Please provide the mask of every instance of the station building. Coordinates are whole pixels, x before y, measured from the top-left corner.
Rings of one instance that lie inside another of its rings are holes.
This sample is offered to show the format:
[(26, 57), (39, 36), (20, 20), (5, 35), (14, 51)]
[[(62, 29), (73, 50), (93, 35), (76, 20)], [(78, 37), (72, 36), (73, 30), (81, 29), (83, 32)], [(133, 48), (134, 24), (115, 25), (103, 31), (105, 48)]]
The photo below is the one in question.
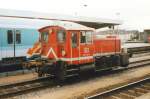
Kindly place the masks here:
[(99, 36), (113, 35), (118, 36), (121, 40), (122, 43), (133, 41), (141, 41), (142, 40), (140, 36), (140, 32), (137, 30), (130, 30), (116, 29), (113, 30), (111, 29), (108, 30), (100, 31), (96, 34)]

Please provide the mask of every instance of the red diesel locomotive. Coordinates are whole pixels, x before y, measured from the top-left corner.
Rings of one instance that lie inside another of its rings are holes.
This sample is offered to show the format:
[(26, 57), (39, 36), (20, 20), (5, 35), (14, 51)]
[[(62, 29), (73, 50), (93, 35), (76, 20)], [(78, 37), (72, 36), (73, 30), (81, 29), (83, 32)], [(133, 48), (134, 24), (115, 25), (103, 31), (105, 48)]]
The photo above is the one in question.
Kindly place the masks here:
[(39, 29), (40, 34), (39, 41), (35, 43), (33, 47), (28, 50), (28, 54), (30, 55), (30, 60), (23, 64), (27, 67), (35, 66), (38, 68), (37, 71), (39, 76), (48, 75), (54, 75), (57, 79), (62, 80), (63, 80), (67, 77), (78, 75), (80, 71), (81, 72), (85, 70), (90, 70), (99, 71), (103, 70), (110, 69), (120, 66), (127, 66), (129, 63), (129, 59), (127, 51), (125, 49), (121, 49), (121, 43), (119, 38), (111, 36), (104, 38), (97, 38), (94, 34), (95, 30), (90, 28), (82, 29), (69, 29), (64, 27), (56, 26), (49, 26)]

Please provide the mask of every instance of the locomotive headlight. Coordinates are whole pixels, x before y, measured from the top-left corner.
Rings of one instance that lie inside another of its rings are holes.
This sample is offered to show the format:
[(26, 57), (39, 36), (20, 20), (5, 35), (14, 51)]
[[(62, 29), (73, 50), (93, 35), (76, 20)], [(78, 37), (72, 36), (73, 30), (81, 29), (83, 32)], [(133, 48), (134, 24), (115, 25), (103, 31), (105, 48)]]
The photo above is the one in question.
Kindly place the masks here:
[(62, 56), (65, 56), (66, 54), (65, 50), (62, 50)]

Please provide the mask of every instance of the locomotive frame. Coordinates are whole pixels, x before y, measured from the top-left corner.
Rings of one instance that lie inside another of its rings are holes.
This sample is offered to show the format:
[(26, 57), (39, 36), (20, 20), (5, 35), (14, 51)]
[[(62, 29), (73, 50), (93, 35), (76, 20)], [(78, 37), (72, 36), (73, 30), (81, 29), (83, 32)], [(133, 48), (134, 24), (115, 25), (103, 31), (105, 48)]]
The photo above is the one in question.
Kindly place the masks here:
[(68, 77), (75, 76), (79, 75), (80, 72), (89, 70), (98, 71), (116, 68), (116, 67), (121, 66), (127, 66), (129, 63), (129, 56), (126, 50), (127, 49), (121, 49), (121, 44), (119, 39), (115, 37), (109, 37), (102, 39), (97, 39), (94, 35), (95, 30), (91, 28), (81, 29), (68, 29), (64, 27), (58, 26), (48, 26), (40, 29), (39, 28), (40, 36), (39, 41), (35, 43), (33, 47), (28, 50), (28, 55), (29, 53), (30, 57), (28, 61), (23, 63), (24, 67), (29, 67), (36, 66), (38, 75), (40, 76), (49, 75), (54, 75), (59, 81), (63, 81)]

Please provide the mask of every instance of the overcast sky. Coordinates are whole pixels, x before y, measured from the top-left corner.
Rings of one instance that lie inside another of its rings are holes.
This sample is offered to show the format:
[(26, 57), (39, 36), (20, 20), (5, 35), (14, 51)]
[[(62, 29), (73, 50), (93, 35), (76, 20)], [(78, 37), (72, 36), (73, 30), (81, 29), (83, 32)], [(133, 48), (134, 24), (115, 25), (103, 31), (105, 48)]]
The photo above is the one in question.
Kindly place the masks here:
[(51, 13), (65, 14), (69, 15), (88, 16), (104, 18), (115, 19), (119, 19), (123, 20), (123, 25), (122, 25), (118, 28), (129, 29), (137, 29), (141, 31), (144, 29), (150, 29), (150, 0), (0, 0), (0, 8), (12, 9), (21, 10), (25, 10), (42, 12)]

